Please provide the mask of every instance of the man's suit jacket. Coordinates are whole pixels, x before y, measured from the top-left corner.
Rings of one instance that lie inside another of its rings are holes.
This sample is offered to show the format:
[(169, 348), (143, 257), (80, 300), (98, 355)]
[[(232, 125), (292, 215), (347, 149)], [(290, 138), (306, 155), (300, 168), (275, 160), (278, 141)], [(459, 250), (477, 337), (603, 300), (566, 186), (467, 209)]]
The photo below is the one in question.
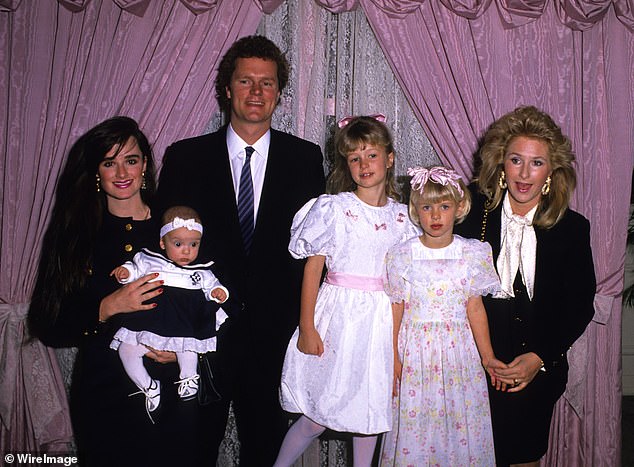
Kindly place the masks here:
[(242, 328), (240, 340), (252, 346), (258, 345), (265, 354), (271, 351), (282, 359), (289, 338), (298, 323), (303, 261), (293, 260), (288, 251), (291, 224), (294, 215), (304, 203), (322, 193), (325, 185), (322, 153), (317, 145), (288, 134), (271, 129), (270, 148), (251, 250), (248, 256), (243, 249), (226, 140), (226, 126), (213, 133), (176, 142), (167, 149), (160, 176), (156, 204), (159, 212), (172, 205), (189, 205), (200, 214), (204, 230), (199, 261), (214, 260), (216, 272), (222, 283), (228, 287), (232, 295), (231, 301), (240, 310), (238, 321)]
[[(511, 318), (506, 310), (497, 307), (505, 301), (486, 297), (484, 301), (488, 316), (492, 343), (497, 357), (507, 362), (518, 354), (532, 351), (541, 357), (547, 370), (562, 367), (567, 372), (566, 351), (581, 335), (594, 315), (593, 302), (596, 284), (590, 241), (590, 223), (580, 214), (568, 209), (560, 221), (550, 229), (535, 227), (537, 244), (533, 306), (535, 312), (532, 323), (523, 323), (532, 328), (527, 332), (534, 337), (530, 348), (521, 349), (522, 343), (507, 341)], [(455, 232), (469, 238), (481, 238), (485, 197), (476, 192), (475, 186), (471, 186), (473, 201), (471, 212), (463, 223), (456, 226)], [(484, 240), (491, 244), (495, 263), (500, 253), (501, 243), (501, 205), (487, 214)], [(511, 351), (514, 355), (504, 355)]]

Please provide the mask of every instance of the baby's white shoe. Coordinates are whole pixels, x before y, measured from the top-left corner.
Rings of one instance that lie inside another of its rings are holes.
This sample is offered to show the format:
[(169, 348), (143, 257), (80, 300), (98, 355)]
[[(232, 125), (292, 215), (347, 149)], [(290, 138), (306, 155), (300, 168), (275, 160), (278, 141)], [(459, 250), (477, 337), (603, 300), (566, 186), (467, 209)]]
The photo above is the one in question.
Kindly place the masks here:
[(140, 391), (130, 394), (130, 396), (141, 394), (145, 394), (145, 405), (146, 411), (153, 424), (154, 422), (151, 413), (155, 411), (159, 407), (160, 403), (160, 382), (156, 380), (152, 379), (149, 386), (146, 388), (140, 388)]
[(179, 385), (177, 392), (181, 400), (185, 401), (193, 399), (197, 395), (198, 391), (198, 385), (199, 375), (195, 374), (194, 376), (186, 377), (174, 383)]
[(146, 398), (146, 408), (148, 412), (152, 412), (156, 410), (160, 404), (160, 382), (156, 380), (152, 380), (149, 387), (144, 391)]

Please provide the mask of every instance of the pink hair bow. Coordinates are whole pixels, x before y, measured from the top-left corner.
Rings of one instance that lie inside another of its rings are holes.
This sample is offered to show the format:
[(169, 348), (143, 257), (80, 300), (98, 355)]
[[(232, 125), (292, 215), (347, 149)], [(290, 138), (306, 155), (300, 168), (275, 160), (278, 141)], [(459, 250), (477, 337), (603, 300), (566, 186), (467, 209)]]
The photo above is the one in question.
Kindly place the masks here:
[(416, 190), (423, 194), (424, 187), (428, 180), (445, 186), (449, 184), (455, 188), (462, 197), (464, 195), (463, 191), (458, 182), (463, 178), (453, 170), (441, 166), (438, 166), (427, 169), (422, 167), (408, 168), (407, 174), (413, 177), (410, 182), (412, 189)]
[[(360, 117), (361, 116), (347, 116), (338, 121), (337, 124), (339, 128), (342, 128), (346, 126), (355, 118)], [(367, 115), (367, 117), (372, 118), (382, 123), (386, 123), (386, 116), (382, 114), (374, 114), (370, 115)]]

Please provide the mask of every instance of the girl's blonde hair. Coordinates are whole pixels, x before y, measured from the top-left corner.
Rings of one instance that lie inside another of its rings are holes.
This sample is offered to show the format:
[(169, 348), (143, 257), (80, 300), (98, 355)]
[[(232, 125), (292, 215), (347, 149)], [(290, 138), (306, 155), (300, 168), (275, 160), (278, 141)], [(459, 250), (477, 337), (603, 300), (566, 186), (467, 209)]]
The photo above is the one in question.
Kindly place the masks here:
[(420, 204), (432, 204), (450, 200), (455, 202), (457, 206), (462, 202), (461, 209), (455, 219), (455, 224), (458, 224), (464, 220), (469, 213), (471, 208), (471, 196), (464, 183), (461, 179), (457, 181), (462, 191), (462, 196), (457, 188), (450, 184), (444, 185), (437, 183), (430, 179), (424, 185), (422, 191), (412, 188), (409, 205), (409, 215), (413, 223), (421, 228), (420, 220), (417, 209)]
[(491, 125), (484, 137), (483, 144), (480, 150), (481, 167), (477, 179), (480, 191), (489, 199), (485, 207), (490, 210), (495, 209), (503, 199), (505, 190), (499, 186), (500, 174), (503, 169), (504, 159), (508, 147), (514, 138), (521, 136), (541, 141), (547, 145), (552, 173), (549, 193), (541, 197), (533, 222), (536, 225), (547, 229), (555, 225), (562, 217), (568, 207), (571, 195), (576, 185), (576, 175), (573, 163), (575, 159), (570, 140), (562, 133), (561, 129), (549, 115), (532, 106), (519, 107), (503, 116)]
[[(338, 130), (335, 137), (335, 152), (334, 167), (327, 180), (327, 192), (331, 194), (355, 190), (357, 186), (350, 173), (347, 161), (347, 155), (355, 150), (364, 148), (368, 145), (385, 147), (386, 154), (394, 153), (392, 140), (389, 130), (384, 124), (372, 117), (364, 116), (359, 116), (350, 119), (349, 123)], [(386, 170), (386, 195), (400, 202), (401, 196), (397, 189), (394, 174), (394, 164)]]

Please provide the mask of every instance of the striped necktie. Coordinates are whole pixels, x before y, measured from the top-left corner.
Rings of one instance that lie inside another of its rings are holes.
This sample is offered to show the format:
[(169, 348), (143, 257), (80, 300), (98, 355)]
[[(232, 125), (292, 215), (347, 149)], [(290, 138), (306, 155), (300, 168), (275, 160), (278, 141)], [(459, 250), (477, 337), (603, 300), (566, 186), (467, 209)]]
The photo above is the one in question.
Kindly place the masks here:
[(249, 253), (253, 237), (254, 227), (254, 199), (253, 186), (250, 163), (254, 148), (248, 145), (245, 149), (246, 155), (240, 178), (238, 200), (238, 214), (241, 232), (245, 251)]

